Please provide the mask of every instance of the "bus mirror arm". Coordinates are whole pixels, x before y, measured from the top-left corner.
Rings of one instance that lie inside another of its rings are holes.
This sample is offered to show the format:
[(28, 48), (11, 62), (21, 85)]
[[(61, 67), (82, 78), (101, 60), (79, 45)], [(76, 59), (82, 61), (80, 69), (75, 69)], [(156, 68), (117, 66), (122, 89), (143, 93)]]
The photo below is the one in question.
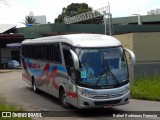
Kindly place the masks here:
[(131, 60), (131, 64), (133, 67), (136, 63), (136, 58), (134, 53), (130, 50), (126, 48), (123, 49), (128, 53), (129, 53), (129, 57)]
[(72, 54), (73, 62), (74, 66), (76, 70), (79, 70), (79, 61), (78, 57), (74, 51), (72, 50), (70, 50), (71, 56)]

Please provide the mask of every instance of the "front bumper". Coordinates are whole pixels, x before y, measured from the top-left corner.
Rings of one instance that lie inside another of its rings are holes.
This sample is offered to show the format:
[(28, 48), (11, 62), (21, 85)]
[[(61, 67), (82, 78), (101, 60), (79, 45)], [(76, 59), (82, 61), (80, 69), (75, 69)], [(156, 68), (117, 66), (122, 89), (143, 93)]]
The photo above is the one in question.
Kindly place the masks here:
[(78, 95), (78, 107), (79, 109), (92, 108), (105, 107), (109, 107), (114, 106), (127, 104), (129, 103), (130, 91), (127, 92), (127, 93), (120, 97), (107, 99), (94, 99), (83, 96), (79, 94)]

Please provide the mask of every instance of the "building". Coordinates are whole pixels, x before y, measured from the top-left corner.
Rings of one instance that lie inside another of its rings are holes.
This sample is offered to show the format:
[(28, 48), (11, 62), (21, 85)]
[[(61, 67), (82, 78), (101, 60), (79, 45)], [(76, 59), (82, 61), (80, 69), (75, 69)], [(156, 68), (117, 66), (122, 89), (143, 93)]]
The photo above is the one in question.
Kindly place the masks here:
[(24, 36), (21, 34), (15, 33), (15, 29), (16, 25), (4, 24), (0, 24), (0, 68), (5, 68), (3, 67), (7, 66), (8, 61), (11, 60), (16, 60), (20, 61), (20, 43), (24, 40)]
[(156, 10), (151, 10), (147, 12), (147, 15), (159, 15), (160, 13), (160, 9), (154, 9)]
[(160, 14), (154, 15), (145, 15), (141, 16), (140, 14), (133, 14), (132, 16), (126, 17), (113, 18), (112, 20), (112, 24), (115, 25), (138, 25), (138, 16), (140, 19), (140, 21), (142, 25), (156, 25), (154, 24), (159, 25), (160, 25)]
[(35, 19), (37, 24), (46, 24), (46, 16), (44, 15), (40, 15), (38, 16), (34, 16), (34, 20)]
[(160, 32), (135, 32), (133, 33), (129, 33), (117, 35), (114, 35), (115, 38), (119, 39), (122, 43), (123, 47), (128, 48), (134, 52), (136, 56), (136, 64), (134, 68), (133, 69), (134, 75), (138, 76), (139, 75), (143, 74), (147, 75), (152, 74), (160, 74), (160, 57), (159, 53), (160, 49), (160, 39), (157, 38), (160, 38)]
[(33, 17), (35, 19), (35, 23), (38, 24), (46, 24), (46, 16), (45, 15), (41, 15), (35, 16), (31, 10), (28, 16), (25, 17)]
[[(130, 65), (130, 69), (132, 70), (131, 75), (150, 74), (160, 74), (160, 58), (158, 52), (160, 49), (159, 44), (160, 46), (160, 39), (159, 41), (160, 35), (160, 15), (150, 15), (146, 16), (140, 16), (140, 19), (142, 24), (138, 26), (138, 16), (115, 18), (112, 19), (112, 32), (113, 36), (120, 40), (122, 43), (123, 47), (129, 48), (129, 49), (133, 50), (136, 56), (136, 65), (133, 69)], [(104, 29), (104, 24), (72, 24), (68, 25), (64, 24), (44, 24), (42, 25), (38, 25), (30, 27), (18, 28), (15, 29), (15, 33), (18, 34), (23, 34), (25, 40), (26, 39), (31, 39), (41, 37), (57, 35), (76, 33), (91, 33), (95, 34), (96, 33), (100, 34), (104, 34), (105, 30)], [(11, 59), (11, 56), (7, 56), (10, 57)], [(108, 26), (107, 29), (108, 31)]]

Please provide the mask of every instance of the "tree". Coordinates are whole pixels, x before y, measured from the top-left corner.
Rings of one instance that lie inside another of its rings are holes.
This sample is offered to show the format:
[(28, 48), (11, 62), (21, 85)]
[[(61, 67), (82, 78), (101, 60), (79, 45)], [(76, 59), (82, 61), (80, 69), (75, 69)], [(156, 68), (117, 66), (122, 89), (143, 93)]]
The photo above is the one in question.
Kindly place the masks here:
[(27, 26), (38, 24), (36, 23), (36, 19), (32, 16), (29, 16), (25, 17), (25, 18), (24, 22), (20, 22), (23, 24)]
[[(73, 3), (69, 5), (65, 8), (65, 6), (62, 10), (62, 12), (59, 16), (58, 14), (58, 18), (55, 19), (55, 23), (59, 24), (63, 24), (64, 22), (63, 20), (65, 16), (66, 18), (67, 16), (70, 17), (83, 13), (90, 11), (92, 11), (92, 8), (87, 5), (89, 4), (83, 3)], [(79, 22), (79, 24), (98, 24), (102, 23), (103, 17), (98, 17), (100, 18), (95, 18), (90, 20)]]
[(8, 6), (9, 4), (10, 3), (6, 0), (0, 0), (0, 4), (2, 4)]

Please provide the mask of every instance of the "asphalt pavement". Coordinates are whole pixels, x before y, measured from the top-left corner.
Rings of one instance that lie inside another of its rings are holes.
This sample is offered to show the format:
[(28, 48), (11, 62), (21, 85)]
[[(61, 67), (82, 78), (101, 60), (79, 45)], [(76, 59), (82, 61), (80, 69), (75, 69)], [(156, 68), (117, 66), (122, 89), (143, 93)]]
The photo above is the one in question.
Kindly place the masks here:
[[(47, 94), (43, 92), (41, 92), (38, 94), (34, 93), (32, 87), (23, 81), (22, 80), (21, 70), (20, 69), (16, 69), (16, 70), (12, 69), (11, 71), (0, 72), (0, 95), (5, 98), (6, 102), (12, 103), (17, 105), (18, 107), (22, 108), (26, 111), (42, 112), (43, 113), (45, 111), (53, 115), (56, 114), (54, 117), (36, 118), (32, 118), (35, 120), (55, 120), (53, 119), (60, 120), (64, 119), (67, 120), (72, 120), (76, 119), (81, 120), (107, 120), (118, 120), (125, 119), (129, 120), (133, 120), (137, 119), (134, 115), (139, 115), (138, 120), (151, 120), (156, 119), (156, 120), (160, 119), (155, 116), (148, 117), (146, 118), (140, 116), (144, 114), (149, 115), (160, 115), (160, 102), (152, 101), (148, 101), (131, 99), (129, 104), (121, 106), (117, 106), (109, 109), (96, 109), (84, 111), (82, 112), (78, 110), (78, 113), (76, 108), (69, 109), (64, 109), (60, 104), (59, 100), (54, 97)], [(133, 116), (130, 115), (133, 114)]]

